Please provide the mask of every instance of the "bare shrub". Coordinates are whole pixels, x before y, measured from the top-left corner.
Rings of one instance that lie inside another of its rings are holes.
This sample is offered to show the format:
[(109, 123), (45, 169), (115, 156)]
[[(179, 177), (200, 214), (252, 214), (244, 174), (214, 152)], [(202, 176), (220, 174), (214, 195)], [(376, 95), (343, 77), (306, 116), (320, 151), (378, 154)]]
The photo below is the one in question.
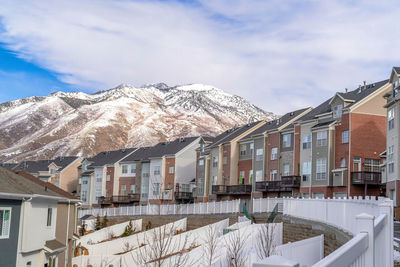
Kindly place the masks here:
[(218, 255), (217, 251), (217, 247), (219, 242), (219, 238), (217, 229), (215, 225), (209, 225), (207, 229), (204, 241), (206, 242), (202, 245), (203, 251), (203, 255), (202, 259), (203, 263), (205, 266), (210, 265), (212, 264)]
[(268, 224), (261, 224), (258, 231), (256, 238), (256, 248), (257, 254), (260, 259), (262, 259), (266, 258), (270, 256), (275, 252), (274, 237), (276, 225), (271, 223), (266, 223)]
[(245, 236), (238, 230), (231, 232), (225, 236), (224, 241), (226, 246), (227, 256), (226, 261), (227, 259), (227, 265), (233, 267), (242, 267), (246, 266), (247, 259), (247, 255), (245, 253), (245, 247), (248, 237), (249, 236)]

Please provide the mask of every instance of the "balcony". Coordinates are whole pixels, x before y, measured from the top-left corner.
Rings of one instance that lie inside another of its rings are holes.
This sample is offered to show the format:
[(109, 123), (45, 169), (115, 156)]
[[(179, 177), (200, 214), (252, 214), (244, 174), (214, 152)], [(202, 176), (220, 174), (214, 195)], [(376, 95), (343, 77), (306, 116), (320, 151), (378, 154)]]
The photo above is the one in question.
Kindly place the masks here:
[(299, 188), (300, 186), (300, 181), (301, 177), (299, 176), (282, 176), (280, 181), (266, 181), (256, 182), (256, 191), (265, 192), (279, 192), (290, 191), (294, 188)]
[(108, 197), (99, 197), (98, 199), (98, 203), (102, 205), (119, 204), (126, 204), (138, 202), (140, 201), (140, 194), (131, 194), (127, 195), (124, 195)]
[(189, 200), (193, 199), (193, 193), (191, 192), (175, 192), (175, 200), (179, 200), (183, 201), (185, 200)]
[(212, 188), (212, 194), (227, 195), (236, 195), (251, 194), (252, 189), (252, 185), (248, 184), (243, 184), (239, 185), (213, 185)]
[(380, 185), (381, 183), (381, 173), (379, 172), (367, 172), (363, 171), (365, 172), (352, 172), (351, 175), (351, 180), (353, 185), (367, 185), (365, 184), (374, 185)]

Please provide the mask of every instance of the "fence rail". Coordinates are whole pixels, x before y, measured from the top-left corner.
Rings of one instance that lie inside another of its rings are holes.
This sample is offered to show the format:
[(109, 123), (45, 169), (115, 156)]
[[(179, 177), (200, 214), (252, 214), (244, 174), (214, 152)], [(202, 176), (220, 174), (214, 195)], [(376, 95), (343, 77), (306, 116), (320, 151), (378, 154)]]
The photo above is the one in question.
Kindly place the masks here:
[(179, 215), (202, 214), (215, 214), (238, 213), (240, 212), (240, 200), (230, 200), (232, 201), (210, 202), (203, 202), (187, 204), (164, 204), (160, 205), (154, 204), (150, 204), (142, 206), (123, 206), (115, 208), (97, 208), (93, 209), (79, 210), (78, 216), (80, 218), (85, 215), (90, 214), (95, 216), (99, 215), (100, 216), (129, 216), (152, 215)]

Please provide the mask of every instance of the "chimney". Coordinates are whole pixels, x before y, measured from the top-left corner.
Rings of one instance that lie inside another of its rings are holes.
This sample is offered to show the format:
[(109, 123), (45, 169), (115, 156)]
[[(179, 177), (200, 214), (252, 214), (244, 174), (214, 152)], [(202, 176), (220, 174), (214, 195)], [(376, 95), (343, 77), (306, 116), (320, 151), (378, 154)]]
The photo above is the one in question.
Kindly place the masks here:
[(359, 85), (358, 90), (359, 93), (361, 93), (362, 89), (361, 90), (361, 85)]
[(349, 92), (348, 91), (348, 88), (345, 88), (345, 93)]
[(363, 81), (364, 85), (364, 89), (366, 89), (366, 81)]

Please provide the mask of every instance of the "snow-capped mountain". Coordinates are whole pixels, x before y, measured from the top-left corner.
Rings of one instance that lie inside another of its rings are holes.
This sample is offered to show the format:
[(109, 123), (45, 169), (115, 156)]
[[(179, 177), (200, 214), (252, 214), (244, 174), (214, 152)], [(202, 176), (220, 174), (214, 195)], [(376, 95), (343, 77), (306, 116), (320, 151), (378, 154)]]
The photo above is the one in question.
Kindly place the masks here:
[(170, 87), (162, 83), (143, 86), (139, 88), (124, 84), (112, 89), (91, 94), (80, 92), (57, 92), (44, 97), (30, 97), (0, 104), (0, 161), (14, 161), (72, 155), (91, 156), (101, 151), (112, 150), (127, 147), (150, 145), (184, 136), (211, 135), (216, 135), (234, 126), (246, 123), (250, 120), (273, 119), (278, 117), (272, 113), (264, 111), (238, 96), (228, 94), (214, 87), (200, 84), (195, 84)]

